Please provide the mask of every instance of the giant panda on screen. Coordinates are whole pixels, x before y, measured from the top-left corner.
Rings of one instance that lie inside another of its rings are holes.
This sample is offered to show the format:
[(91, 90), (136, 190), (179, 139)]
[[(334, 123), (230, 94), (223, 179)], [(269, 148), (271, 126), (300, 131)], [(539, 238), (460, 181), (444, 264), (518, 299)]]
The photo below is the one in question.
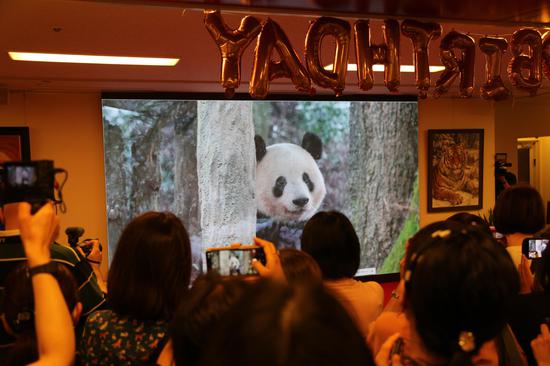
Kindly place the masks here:
[(272, 241), (279, 247), (300, 247), (300, 237), (305, 221), (315, 214), (320, 207), (326, 194), (324, 178), (315, 160), (320, 159), (322, 154), (322, 142), (316, 134), (306, 133), (303, 138), (301, 146), (290, 143), (279, 143), (266, 147), (265, 141), (259, 135), (255, 136), (257, 165), (256, 170), (256, 198), (258, 214), (257, 229), (257, 236)]

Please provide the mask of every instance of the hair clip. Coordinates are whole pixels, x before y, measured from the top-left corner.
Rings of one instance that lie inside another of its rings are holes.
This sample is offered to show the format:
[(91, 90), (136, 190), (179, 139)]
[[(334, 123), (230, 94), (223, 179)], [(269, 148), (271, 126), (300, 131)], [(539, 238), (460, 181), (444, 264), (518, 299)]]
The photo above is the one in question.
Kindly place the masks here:
[(405, 282), (409, 282), (411, 278), (412, 273), (410, 269), (405, 272), (404, 277)]
[(451, 235), (451, 230), (447, 229), (445, 230), (440, 230), (434, 231), (431, 235), (432, 238), (445, 238)]
[(468, 331), (461, 331), (459, 337), (458, 344), (461, 350), (467, 353), (468, 353), (472, 352), (475, 348), (475, 338), (473, 333)]

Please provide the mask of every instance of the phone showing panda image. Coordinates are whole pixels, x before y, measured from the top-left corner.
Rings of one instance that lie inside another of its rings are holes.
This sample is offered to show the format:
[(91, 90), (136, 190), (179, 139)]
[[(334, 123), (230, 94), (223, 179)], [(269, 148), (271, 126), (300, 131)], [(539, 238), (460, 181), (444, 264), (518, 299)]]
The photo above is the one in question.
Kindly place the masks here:
[(243, 246), (239, 247), (210, 248), (206, 250), (206, 255), (207, 271), (214, 271), (223, 276), (242, 276), (259, 275), (252, 265), (253, 258), (259, 260), (262, 264), (266, 265), (266, 260), (265, 253), (262, 247), (258, 246)]
[(541, 258), (544, 251), (548, 246), (550, 239), (540, 238), (525, 238), (522, 244), (522, 254), (526, 256), (529, 259), (537, 259)]

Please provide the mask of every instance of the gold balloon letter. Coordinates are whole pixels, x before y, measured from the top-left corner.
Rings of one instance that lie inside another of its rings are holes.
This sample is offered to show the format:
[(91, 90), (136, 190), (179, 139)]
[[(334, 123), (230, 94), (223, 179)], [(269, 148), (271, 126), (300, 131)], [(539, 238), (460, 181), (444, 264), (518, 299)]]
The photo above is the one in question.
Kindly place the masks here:
[[(305, 45), (306, 66), (314, 82), (321, 87), (326, 88), (332, 88), (335, 92), (336, 96), (341, 96), (345, 87), (351, 28), (348, 22), (339, 19), (328, 17), (322, 17), (312, 22), (306, 36)], [(326, 70), (321, 63), (320, 51), (322, 41), (325, 36), (333, 36), (336, 40), (336, 47), (334, 59), (331, 71)]]
[[(469, 35), (454, 31), (450, 31), (442, 40), (440, 46), (440, 57), (445, 69), (440, 77), (437, 81), (434, 95), (437, 97), (447, 92), (456, 78), (460, 75), (460, 81), (459, 86), (460, 92), (460, 96), (466, 98), (471, 97), (474, 89), (473, 85), (474, 81), (475, 53), (475, 41)], [(461, 54), (460, 60), (455, 56), (454, 49), (458, 49)]]
[[(287, 77), (291, 79), (297, 90), (307, 92), (313, 95), (314, 91), (311, 87), (311, 81), (307, 71), (300, 61), (298, 56), (291, 44), (286, 35), (277, 23), (268, 18), (264, 24), (259, 35), (254, 55), (254, 61), (249, 91), (252, 97), (261, 99), (267, 96), (269, 89), (269, 82), (274, 79), (283, 77)], [(276, 62), (271, 60), (272, 53), (275, 48), (280, 56), (280, 61)]]
[(400, 83), (400, 60), (399, 56), (400, 42), (399, 24), (397, 20), (389, 19), (384, 21), (384, 38), (385, 44), (381, 45), (375, 45), (371, 44), (371, 38), (368, 20), (358, 20), (354, 26), (354, 31), (356, 39), (356, 52), (359, 86), (361, 89), (366, 91), (372, 88), (374, 83), (373, 64), (385, 64), (384, 76), (385, 86), (392, 92), (396, 92)]
[(243, 52), (254, 38), (260, 32), (261, 24), (259, 20), (251, 16), (247, 16), (242, 19), (239, 28), (235, 30), (230, 29), (223, 20), (219, 11), (208, 10), (204, 12), (205, 16), (204, 22), (207, 29), (216, 43), (220, 51), (222, 58), (220, 82), (225, 89), (227, 97), (232, 97), (236, 88), (240, 85), (240, 77), (241, 57)]
[(427, 97), (427, 92), (430, 86), (430, 79), (429, 58), (428, 53), (430, 41), (440, 37), (442, 30), (441, 25), (436, 23), (425, 23), (415, 20), (405, 19), (401, 25), (401, 30), (404, 36), (410, 38), (413, 44), (413, 61), (415, 68), (415, 72), (416, 84), (419, 91), (419, 96), (422, 100)]
[(509, 89), (504, 86), (501, 76), (500, 77), (502, 55), (506, 50), (508, 46), (507, 40), (503, 38), (484, 37), (479, 40), (479, 47), (482, 53), (484, 53), (486, 58), (486, 82), (480, 87), (481, 95), (484, 99), (491, 100), (502, 100), (507, 98), (510, 93)]
[[(529, 28), (524, 28), (513, 33), (511, 44), (512, 58), (508, 66), (508, 73), (511, 83), (518, 88), (528, 91), (531, 95), (535, 95), (542, 82), (542, 39), (540, 34), (537, 30)], [(522, 70), (527, 70), (529, 75), (523, 75)], [(523, 52), (524, 47), (527, 47), (527, 53)]]

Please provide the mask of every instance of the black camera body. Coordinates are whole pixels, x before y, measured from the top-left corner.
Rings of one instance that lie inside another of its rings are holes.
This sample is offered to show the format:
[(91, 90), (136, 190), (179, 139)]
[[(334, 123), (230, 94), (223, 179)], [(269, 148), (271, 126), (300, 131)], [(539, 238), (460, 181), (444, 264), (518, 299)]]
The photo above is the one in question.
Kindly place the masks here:
[(19, 202), (28, 202), (32, 204), (42, 204), (49, 200), (55, 201), (54, 189), (55, 175), (54, 163), (50, 160), (42, 160), (40, 161), (29, 161), (5, 162), (1, 173), (2, 181), (1, 200), (3, 204)]

